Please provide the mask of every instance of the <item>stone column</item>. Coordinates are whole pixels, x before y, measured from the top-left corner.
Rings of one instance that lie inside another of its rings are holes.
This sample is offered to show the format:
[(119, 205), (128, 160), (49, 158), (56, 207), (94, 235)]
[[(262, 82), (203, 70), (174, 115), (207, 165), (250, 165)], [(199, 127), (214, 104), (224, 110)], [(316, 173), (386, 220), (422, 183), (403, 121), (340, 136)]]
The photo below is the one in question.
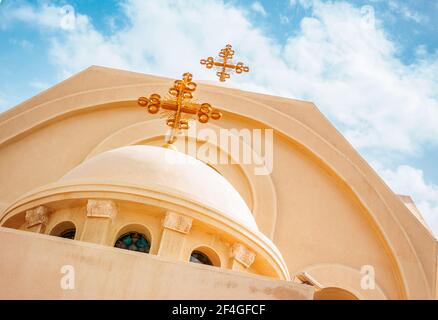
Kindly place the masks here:
[(89, 199), (87, 203), (87, 216), (85, 221), (84, 228), (82, 234), (80, 238), (81, 241), (91, 242), (99, 244), (104, 244), (107, 238), (108, 230), (113, 220), (116, 216), (118, 211), (117, 207), (114, 201), (110, 200), (101, 200)]
[(39, 206), (32, 209), (26, 211), (25, 219), (26, 223), (26, 227), (28, 231), (39, 233), (44, 233), (45, 229), (46, 226), (48, 221), (50, 210), (48, 207), (44, 206)]
[(242, 244), (240, 243), (234, 243), (231, 248), (231, 252), (230, 269), (238, 271), (244, 271), (252, 265), (255, 259), (256, 255), (253, 251), (250, 250)]
[(186, 216), (180, 215), (174, 212), (168, 211), (164, 219), (162, 224), (163, 228), (162, 235), (158, 252), (159, 256), (171, 258), (175, 260), (183, 260), (182, 252), (187, 234), (190, 232), (192, 224), (192, 218)]

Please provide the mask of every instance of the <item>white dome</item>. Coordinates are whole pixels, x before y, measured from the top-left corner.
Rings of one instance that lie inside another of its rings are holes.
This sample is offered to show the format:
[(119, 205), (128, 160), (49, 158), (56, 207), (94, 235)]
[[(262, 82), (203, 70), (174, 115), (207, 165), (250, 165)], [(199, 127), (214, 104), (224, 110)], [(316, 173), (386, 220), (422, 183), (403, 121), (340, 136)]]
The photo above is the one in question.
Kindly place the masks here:
[(171, 196), (180, 196), (212, 208), (236, 222), (254, 231), (258, 230), (256, 223), (252, 214), (242, 197), (226, 179), (213, 169), (199, 160), (180, 152), (160, 147), (138, 145), (118, 148), (99, 154), (76, 167), (59, 180), (59, 182), (90, 181), (97, 181), (103, 183), (114, 183), (137, 187), (154, 188)]

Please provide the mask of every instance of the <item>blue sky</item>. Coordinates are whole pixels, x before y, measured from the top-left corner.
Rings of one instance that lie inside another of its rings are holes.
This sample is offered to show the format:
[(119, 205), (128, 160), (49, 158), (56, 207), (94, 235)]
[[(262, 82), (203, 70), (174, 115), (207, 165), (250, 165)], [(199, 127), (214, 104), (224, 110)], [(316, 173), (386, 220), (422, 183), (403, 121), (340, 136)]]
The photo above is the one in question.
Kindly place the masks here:
[(338, 1), (310, 0), (269, 1), (169, 0), (80, 0), (40, 1), (0, 0), (0, 113), (92, 64), (101, 65), (178, 78), (182, 72), (189, 70), (198, 78), (214, 80), (213, 75), (198, 65), (199, 58), (214, 54), (226, 43), (232, 43), (240, 57), (251, 66), (251, 74), (232, 78), (232, 85), (243, 89), (313, 101), (378, 172), (395, 192), (412, 195), (430, 226), (438, 233), (438, 21), (438, 0), (398, 0)]

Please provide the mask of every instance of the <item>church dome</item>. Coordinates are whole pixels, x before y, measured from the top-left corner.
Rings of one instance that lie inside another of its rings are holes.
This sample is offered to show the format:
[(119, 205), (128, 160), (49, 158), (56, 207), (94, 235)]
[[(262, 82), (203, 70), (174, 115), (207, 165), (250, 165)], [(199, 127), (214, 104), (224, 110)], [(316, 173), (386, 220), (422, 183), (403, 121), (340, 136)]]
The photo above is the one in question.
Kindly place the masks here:
[(127, 146), (107, 151), (87, 160), (73, 169), (58, 181), (62, 183), (84, 183), (88, 182), (117, 185), (122, 185), (151, 190), (155, 190), (173, 197), (189, 200), (210, 208), (239, 224), (253, 231), (259, 231), (251, 212), (243, 199), (233, 186), (220, 174), (204, 163), (186, 154), (166, 148), (151, 146), (137, 145), (135, 146)]

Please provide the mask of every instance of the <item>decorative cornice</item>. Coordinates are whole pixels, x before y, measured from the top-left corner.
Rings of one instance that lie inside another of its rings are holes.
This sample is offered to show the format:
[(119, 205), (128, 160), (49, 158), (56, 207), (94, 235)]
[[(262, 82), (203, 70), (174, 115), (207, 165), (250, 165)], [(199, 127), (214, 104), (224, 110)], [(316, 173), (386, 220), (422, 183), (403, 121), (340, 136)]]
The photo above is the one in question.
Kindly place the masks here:
[(193, 219), (189, 217), (177, 214), (177, 213), (170, 211), (168, 211), (163, 221), (163, 227), (169, 229), (183, 233), (187, 234), (190, 231), (192, 224)]
[(247, 268), (249, 268), (253, 263), (255, 259), (256, 254), (240, 243), (234, 243), (231, 249), (231, 257), (240, 263)]
[(30, 228), (36, 225), (40, 224), (45, 226), (47, 224), (48, 220), (48, 216), (50, 212), (49, 208), (45, 206), (39, 206), (32, 209), (26, 211), (25, 217), (26, 225), (27, 228)]
[(89, 199), (87, 203), (87, 216), (90, 217), (97, 217), (110, 218), (114, 219), (116, 217), (118, 210), (116, 205), (114, 201), (110, 200), (101, 200)]

